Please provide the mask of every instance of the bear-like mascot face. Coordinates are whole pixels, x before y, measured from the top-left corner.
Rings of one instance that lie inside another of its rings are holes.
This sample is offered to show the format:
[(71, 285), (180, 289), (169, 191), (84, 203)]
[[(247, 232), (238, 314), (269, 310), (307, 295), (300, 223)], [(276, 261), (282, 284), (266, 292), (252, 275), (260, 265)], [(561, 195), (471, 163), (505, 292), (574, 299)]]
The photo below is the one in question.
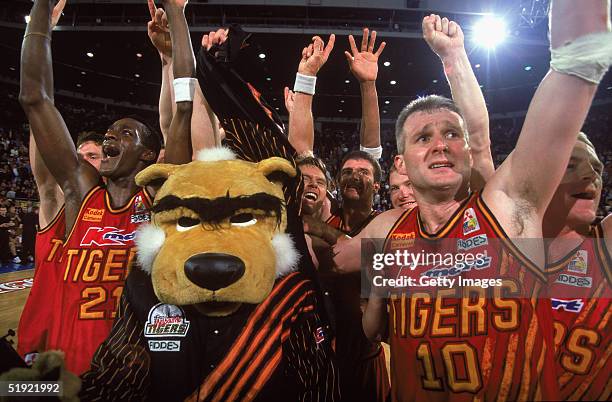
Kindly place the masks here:
[(155, 164), (137, 174), (136, 181), (141, 186), (165, 180), (156, 195), (152, 210), (152, 224), (140, 228), (136, 240), (139, 264), (145, 271), (150, 272), (155, 293), (162, 302), (177, 305), (195, 305), (198, 310), (209, 315), (225, 315), (234, 311), (243, 303), (260, 303), (268, 296), (276, 278), (293, 270), (299, 258), (288, 235), (284, 233), (286, 226), (285, 204), (281, 183), (276, 179), (296, 176), (295, 168), (283, 158), (270, 158), (257, 163), (235, 160), (229, 150), (221, 148), (205, 152), (198, 160), (185, 165)]

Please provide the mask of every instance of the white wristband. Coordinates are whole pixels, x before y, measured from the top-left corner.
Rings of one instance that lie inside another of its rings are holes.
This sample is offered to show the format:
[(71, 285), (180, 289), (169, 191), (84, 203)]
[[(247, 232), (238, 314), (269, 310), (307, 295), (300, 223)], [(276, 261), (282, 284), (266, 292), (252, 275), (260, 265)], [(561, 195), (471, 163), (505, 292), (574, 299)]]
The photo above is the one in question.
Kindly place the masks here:
[(316, 79), (318, 78), (315, 76), (309, 76), (298, 73), (297, 72), (294, 87), (294, 92), (298, 92), (305, 93), (310, 95), (314, 95), (315, 93)]
[(188, 101), (189, 102), (193, 101), (197, 79), (191, 78), (185, 77), (187, 78), (176, 78), (173, 80), (173, 84), (175, 99), (175, 103)]
[(380, 159), (382, 155), (382, 146), (379, 146), (375, 148), (370, 148), (364, 147), (360, 145), (360, 150), (365, 152), (369, 154), (375, 159)]

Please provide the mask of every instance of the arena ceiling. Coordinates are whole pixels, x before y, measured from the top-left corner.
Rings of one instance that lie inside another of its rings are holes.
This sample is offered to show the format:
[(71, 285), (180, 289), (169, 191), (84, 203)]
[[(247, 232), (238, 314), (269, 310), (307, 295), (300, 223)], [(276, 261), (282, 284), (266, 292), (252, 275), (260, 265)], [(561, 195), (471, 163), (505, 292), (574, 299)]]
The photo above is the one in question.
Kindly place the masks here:
[[(379, 77), (377, 83), (382, 118), (392, 119), (407, 102), (416, 96), (433, 93), (449, 94), (440, 62), (420, 37), (420, 19), (431, 10), (415, 8), (402, 10), (328, 7), (270, 6), (243, 5), (235, 6), (195, 3), (188, 12), (194, 45), (197, 52), (202, 33), (216, 26), (233, 22), (243, 23), (246, 30), (254, 33), (238, 67), (242, 75), (263, 93), (267, 100), (284, 114), (283, 86), (292, 86), (302, 47), (308, 43), (313, 33), (337, 32), (336, 46), (328, 62), (320, 72), (314, 106), (315, 116), (330, 118), (360, 118), (359, 85), (350, 73), (343, 51), (348, 49), (347, 33), (356, 33), (366, 25), (379, 31), (379, 39), (388, 42), (379, 63)], [(73, 4), (69, 1), (59, 27), (53, 35), (53, 51), (56, 88), (134, 104), (156, 105), (159, 93), (160, 75), (159, 59), (146, 34), (147, 8), (145, 2), (138, 4), (88, 2)], [(510, 28), (510, 39), (493, 51), (476, 48), (470, 36), (470, 28), (479, 17), (480, 13), (458, 12), (450, 15), (465, 27), (467, 46), (472, 64), (483, 89), (491, 113), (526, 110), (536, 86), (547, 71), (549, 56), (546, 44), (546, 24), (540, 20), (527, 25), (516, 7), (525, 1), (505, 1), (504, 14)], [(19, 54), (26, 16), (31, 2), (14, 2), (0, 14), (0, 45), (3, 55), (0, 70), (0, 79), (16, 82), (19, 77)], [(609, 75), (600, 87), (599, 98), (612, 98), (612, 80)]]

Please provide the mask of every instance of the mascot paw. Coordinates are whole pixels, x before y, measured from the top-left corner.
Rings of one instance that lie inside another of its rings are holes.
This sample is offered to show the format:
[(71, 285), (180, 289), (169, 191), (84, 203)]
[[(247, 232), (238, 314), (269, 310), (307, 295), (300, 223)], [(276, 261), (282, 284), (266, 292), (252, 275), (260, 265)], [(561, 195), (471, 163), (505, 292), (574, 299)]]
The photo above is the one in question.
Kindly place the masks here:
[[(0, 381), (61, 381), (63, 390), (60, 400), (70, 402), (79, 400), (78, 396), (81, 386), (81, 381), (78, 376), (68, 371), (64, 367), (64, 354), (60, 351), (48, 351), (38, 355), (36, 360), (31, 368), (15, 368), (4, 373), (0, 377)], [(25, 400), (32, 402), (37, 399), (34, 397), (1, 397), (0, 401), (10, 401)]]

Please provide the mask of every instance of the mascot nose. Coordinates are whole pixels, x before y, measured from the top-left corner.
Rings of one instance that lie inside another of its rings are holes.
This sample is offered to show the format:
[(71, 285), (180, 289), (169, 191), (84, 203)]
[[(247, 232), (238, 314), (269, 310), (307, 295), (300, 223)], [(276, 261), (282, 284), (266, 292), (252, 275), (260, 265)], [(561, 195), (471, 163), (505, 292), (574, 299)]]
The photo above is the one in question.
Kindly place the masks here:
[(243, 276), (245, 269), (243, 261), (238, 257), (231, 255), (219, 253), (202, 253), (191, 257), (184, 263), (184, 270), (188, 279), (197, 285), (203, 288), (214, 291), (228, 286), (236, 282)]

